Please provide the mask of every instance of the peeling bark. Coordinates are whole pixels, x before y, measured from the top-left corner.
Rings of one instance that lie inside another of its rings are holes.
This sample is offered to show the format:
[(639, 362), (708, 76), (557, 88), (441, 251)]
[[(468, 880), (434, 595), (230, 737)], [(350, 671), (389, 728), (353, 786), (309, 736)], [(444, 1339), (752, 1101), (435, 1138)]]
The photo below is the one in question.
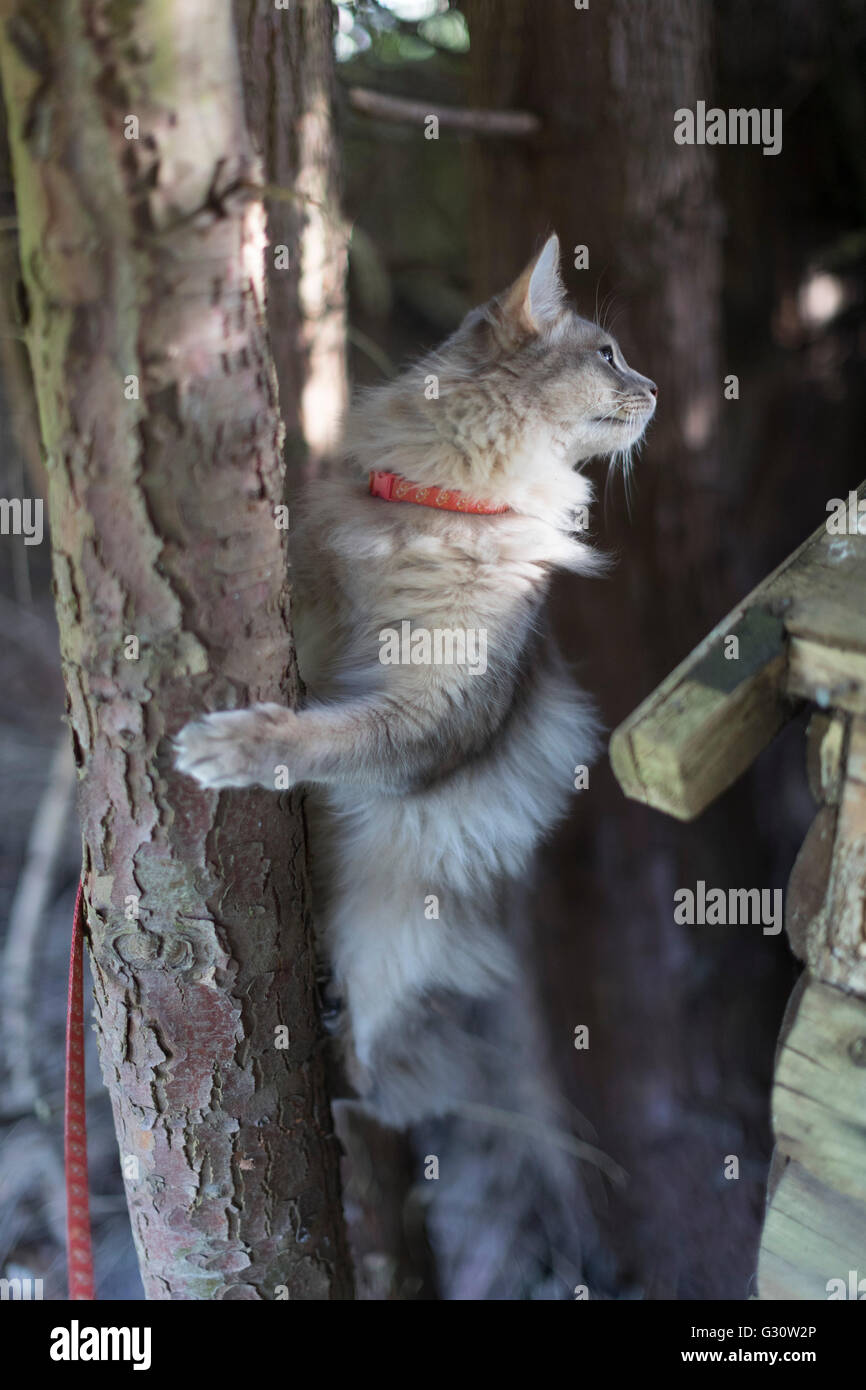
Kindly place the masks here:
[[(261, 176), (248, 138), (231, 12), (206, 0), (41, 3), (0, 0), (0, 52), (18, 204), (22, 271), (29, 299), (28, 335), (48, 470), (55, 588), (70, 722), (79, 773), (86, 897), (103, 1072), (111, 1094), (144, 1288), (151, 1299), (350, 1299), (351, 1278), (342, 1225), (338, 1172), (316, 1015), (304, 824), (297, 800), (260, 791), (206, 793), (171, 771), (166, 739), (201, 710), (296, 698), (284, 532), (274, 521), (284, 486), (274, 369), (263, 321), (264, 210), (251, 193)], [(276, 1045), (283, 1024), (289, 1045)]]

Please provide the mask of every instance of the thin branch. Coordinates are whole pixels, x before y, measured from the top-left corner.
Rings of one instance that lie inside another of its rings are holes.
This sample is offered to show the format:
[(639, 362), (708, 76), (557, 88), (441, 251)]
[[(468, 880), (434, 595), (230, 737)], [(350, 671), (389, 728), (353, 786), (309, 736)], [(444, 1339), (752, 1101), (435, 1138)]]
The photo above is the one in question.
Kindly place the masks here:
[(423, 124), (429, 116), (435, 115), (442, 127), (476, 134), (513, 137), (527, 137), (541, 130), (541, 119), (531, 112), (457, 107), (390, 96), (367, 88), (353, 86), (348, 89), (349, 103), (359, 113), (383, 120)]

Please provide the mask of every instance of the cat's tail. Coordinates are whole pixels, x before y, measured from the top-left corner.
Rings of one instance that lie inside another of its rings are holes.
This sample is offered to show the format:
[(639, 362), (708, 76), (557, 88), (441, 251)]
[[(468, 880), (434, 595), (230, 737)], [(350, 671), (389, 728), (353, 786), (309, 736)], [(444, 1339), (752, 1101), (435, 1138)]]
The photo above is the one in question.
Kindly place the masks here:
[(357, 1065), (352, 1079), (367, 1107), (384, 1123), (399, 1127), (457, 1112), (469, 1097), (484, 1091), (486, 1062), (484, 1038), (472, 1024), (473, 1002), (464, 996), (438, 991), (419, 998), (412, 1007), (405, 1007), (388, 1031), (377, 1038), (370, 1051), (366, 1065)]
[[(423, 945), (415, 923), (391, 922), (384, 939), (368, 940), (366, 950), (359, 950), (356, 937), (350, 959), (337, 955), (339, 983), (345, 1006), (344, 1042), (348, 1075), (359, 1095), (382, 1122), (402, 1128), (426, 1116), (447, 1114), (469, 1089), (476, 1090), (479, 1070), (478, 1041), (465, 1021), (474, 1001), (496, 999), (514, 980), (517, 968), (513, 950), (503, 936), (485, 924), (463, 922), (462, 929), (428, 922)], [(428, 958), (426, 949), (435, 934), (435, 949)]]
[(402, 1126), (411, 1123), (413, 1149), (427, 1171), (433, 1158), (443, 1182), (419, 1183), (427, 1216), (427, 1234), (434, 1250), (444, 1299), (572, 1299), (591, 1284), (593, 1297), (606, 1297), (604, 1269), (590, 1208), (590, 1191), (603, 1198), (597, 1166), (580, 1159), (596, 1153), (584, 1121), (561, 1102), (545, 1059), (525, 981), (519, 980), (482, 1002), (456, 996), (427, 998), (425, 1009), (412, 1014), (400, 1032), (380, 1041), (365, 1102), (381, 1121)]

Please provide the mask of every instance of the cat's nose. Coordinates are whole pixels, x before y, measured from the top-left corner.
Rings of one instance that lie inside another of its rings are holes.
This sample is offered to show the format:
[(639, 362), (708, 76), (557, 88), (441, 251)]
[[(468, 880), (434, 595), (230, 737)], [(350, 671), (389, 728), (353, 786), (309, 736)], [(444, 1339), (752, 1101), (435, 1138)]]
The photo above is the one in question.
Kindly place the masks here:
[(655, 383), (649, 382), (648, 385), (648, 389), (650, 393), (654, 398), (658, 398), (658, 388)]

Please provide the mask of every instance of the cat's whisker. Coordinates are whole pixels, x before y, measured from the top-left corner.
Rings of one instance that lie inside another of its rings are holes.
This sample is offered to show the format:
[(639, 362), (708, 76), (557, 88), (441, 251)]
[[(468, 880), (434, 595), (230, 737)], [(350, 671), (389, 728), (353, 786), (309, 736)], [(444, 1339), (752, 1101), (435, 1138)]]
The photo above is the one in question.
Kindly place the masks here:
[(604, 318), (600, 325), (605, 332), (613, 334), (613, 326), (621, 315), (623, 311), (621, 307), (617, 306), (614, 291), (608, 295), (606, 304), (603, 308)]
[(603, 300), (600, 313), (600, 318), (597, 314), (597, 320), (604, 331), (607, 331), (607, 320), (606, 318), (612, 297), (612, 292), (608, 292)]
[(611, 483), (613, 472), (613, 459), (610, 459), (605, 481), (603, 503), (603, 509), (606, 526), (607, 525), (610, 513), (610, 504)]

